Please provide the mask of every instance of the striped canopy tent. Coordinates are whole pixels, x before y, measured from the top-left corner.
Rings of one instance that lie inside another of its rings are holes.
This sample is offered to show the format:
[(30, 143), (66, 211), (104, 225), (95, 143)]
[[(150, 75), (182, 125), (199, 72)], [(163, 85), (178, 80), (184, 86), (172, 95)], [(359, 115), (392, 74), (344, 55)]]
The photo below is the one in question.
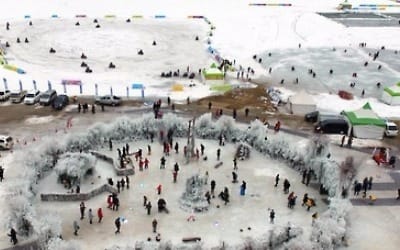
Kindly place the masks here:
[(363, 107), (357, 110), (353, 111), (343, 111), (344, 116), (348, 120), (350, 127), (350, 131), (352, 131), (354, 137), (364, 139), (382, 139), (383, 137), (386, 125), (385, 121), (379, 117), (372, 109), (369, 103), (366, 103)]
[(382, 95), (381, 100), (385, 103), (389, 105), (400, 105), (400, 82), (396, 83), (398, 84), (389, 87), (385, 87), (383, 92)]

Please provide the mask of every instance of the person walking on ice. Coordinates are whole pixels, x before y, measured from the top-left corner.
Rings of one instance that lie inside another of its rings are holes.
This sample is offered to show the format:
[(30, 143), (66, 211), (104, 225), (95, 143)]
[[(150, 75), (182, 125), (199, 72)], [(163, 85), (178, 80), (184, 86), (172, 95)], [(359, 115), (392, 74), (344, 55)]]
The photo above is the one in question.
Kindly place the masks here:
[(270, 217), (270, 223), (273, 224), (274, 224), (275, 213), (274, 209), (271, 209), (269, 217)]
[(277, 187), (278, 184), (280, 179), (279, 174), (277, 174), (275, 178), (275, 183), (274, 187)]
[(116, 229), (115, 234), (120, 233), (121, 222), (121, 218), (119, 217), (117, 217), (116, 221), (115, 219), (115, 223)]
[(145, 207), (147, 211), (147, 215), (150, 215), (151, 214), (151, 210), (152, 206), (150, 201), (148, 201), (146, 205), (145, 206)]
[(75, 219), (73, 223), (74, 235), (77, 236), (78, 236), (78, 232), (80, 228), (78, 223)]
[(233, 170), (238, 170), (237, 163), (237, 159), (238, 158), (234, 157), (233, 162), (234, 165)]
[(98, 223), (101, 223), (103, 216), (103, 212), (101, 206), (99, 209), (98, 207), (97, 213), (98, 219)]
[(81, 216), (80, 219), (83, 220), (85, 212), (85, 207), (86, 209), (85, 204), (83, 201), (80, 203), (80, 212)]
[(156, 219), (154, 218), (152, 222), (153, 233), (157, 233), (157, 227), (158, 223)]
[(158, 196), (159, 195), (161, 195), (162, 187), (162, 186), (160, 183), (156, 188)]
[(93, 220), (94, 216), (91, 207), (88, 211), (88, 215), (89, 223), (92, 224), (93, 224)]
[(244, 181), (242, 181), (242, 183), (240, 187), (240, 195), (243, 196), (245, 195), (245, 192), (247, 187), (247, 183)]

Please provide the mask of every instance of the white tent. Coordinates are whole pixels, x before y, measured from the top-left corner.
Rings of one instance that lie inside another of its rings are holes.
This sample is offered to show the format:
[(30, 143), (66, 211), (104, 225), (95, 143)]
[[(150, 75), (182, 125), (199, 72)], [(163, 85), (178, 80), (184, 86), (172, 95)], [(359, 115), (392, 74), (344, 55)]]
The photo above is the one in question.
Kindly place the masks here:
[(303, 90), (301, 90), (301, 91), (294, 95), (289, 97), (288, 103), (289, 103), (290, 112), (297, 115), (303, 115), (305, 114), (316, 110), (316, 104), (311, 95), (307, 93)]
[(357, 110), (353, 111), (344, 111), (343, 113), (349, 122), (353, 131), (354, 137), (362, 139), (382, 139), (383, 137), (386, 125), (385, 121), (379, 117), (377, 115), (372, 109), (369, 103), (366, 103), (363, 107)]
[(384, 103), (391, 105), (400, 105), (400, 82), (396, 84), (396, 85), (384, 88), (384, 90), (381, 98)]

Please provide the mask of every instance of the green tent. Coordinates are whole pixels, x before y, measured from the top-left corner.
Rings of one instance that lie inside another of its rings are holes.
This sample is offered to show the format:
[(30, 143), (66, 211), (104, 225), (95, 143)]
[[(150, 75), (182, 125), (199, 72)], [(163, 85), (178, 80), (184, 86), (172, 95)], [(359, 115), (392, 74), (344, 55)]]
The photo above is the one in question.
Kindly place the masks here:
[(389, 87), (385, 87), (383, 92), (382, 94), (382, 98), (381, 98), (383, 102), (388, 104), (391, 105), (400, 105), (400, 82), (396, 83), (398, 84)]
[(215, 64), (214, 62), (213, 65), (212, 63), (208, 69), (203, 69), (203, 75), (206, 81), (207, 80), (224, 80), (224, 73), (220, 70), (219, 70)]
[(372, 109), (370, 104), (366, 103), (363, 107), (357, 110), (353, 111), (344, 111), (343, 114), (347, 119), (352, 130), (354, 137), (365, 139), (382, 139), (386, 125), (385, 121), (378, 116)]

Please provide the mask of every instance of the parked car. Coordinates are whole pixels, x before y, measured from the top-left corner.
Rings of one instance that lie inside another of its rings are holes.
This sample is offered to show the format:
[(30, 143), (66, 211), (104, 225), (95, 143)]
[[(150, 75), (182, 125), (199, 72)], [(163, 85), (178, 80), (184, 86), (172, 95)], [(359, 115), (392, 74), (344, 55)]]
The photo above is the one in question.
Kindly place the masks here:
[(8, 149), (8, 150), (12, 148), (14, 144), (13, 139), (11, 136), (4, 135), (0, 135), (0, 149)]
[(52, 104), (53, 109), (57, 110), (61, 110), (69, 104), (69, 97), (66, 95), (58, 95), (54, 100)]
[(347, 134), (349, 127), (349, 126), (348, 122), (344, 119), (327, 119), (320, 121), (316, 124), (315, 128), (315, 132), (321, 133), (332, 134)]
[(12, 103), (20, 103), (24, 100), (26, 93), (26, 91), (24, 90), (13, 90), (15, 91), (11, 91), (10, 95), (10, 99)]
[(33, 91), (29, 91), (26, 95), (24, 101), (25, 104), (32, 105), (38, 103), (40, 98), (40, 91), (38, 90), (31, 90)]
[(389, 121), (386, 121), (386, 126), (385, 131), (384, 133), (386, 137), (394, 137), (398, 135), (398, 129), (397, 125), (393, 122)]
[(104, 95), (106, 96), (101, 96), (96, 98), (95, 103), (98, 104), (102, 105), (107, 105), (116, 106), (121, 104), (121, 98), (117, 96), (113, 95)]
[(305, 114), (305, 118), (304, 116), (306, 122), (310, 122), (314, 123), (317, 122), (319, 114), (319, 111), (315, 111)]
[(40, 97), (39, 102), (42, 105), (48, 105), (52, 104), (52, 103), (56, 97), (57, 96), (57, 92), (54, 90), (47, 90), (47, 91), (43, 93)]
[(10, 95), (10, 91), (8, 90), (0, 90), (0, 101), (7, 101), (9, 99)]

